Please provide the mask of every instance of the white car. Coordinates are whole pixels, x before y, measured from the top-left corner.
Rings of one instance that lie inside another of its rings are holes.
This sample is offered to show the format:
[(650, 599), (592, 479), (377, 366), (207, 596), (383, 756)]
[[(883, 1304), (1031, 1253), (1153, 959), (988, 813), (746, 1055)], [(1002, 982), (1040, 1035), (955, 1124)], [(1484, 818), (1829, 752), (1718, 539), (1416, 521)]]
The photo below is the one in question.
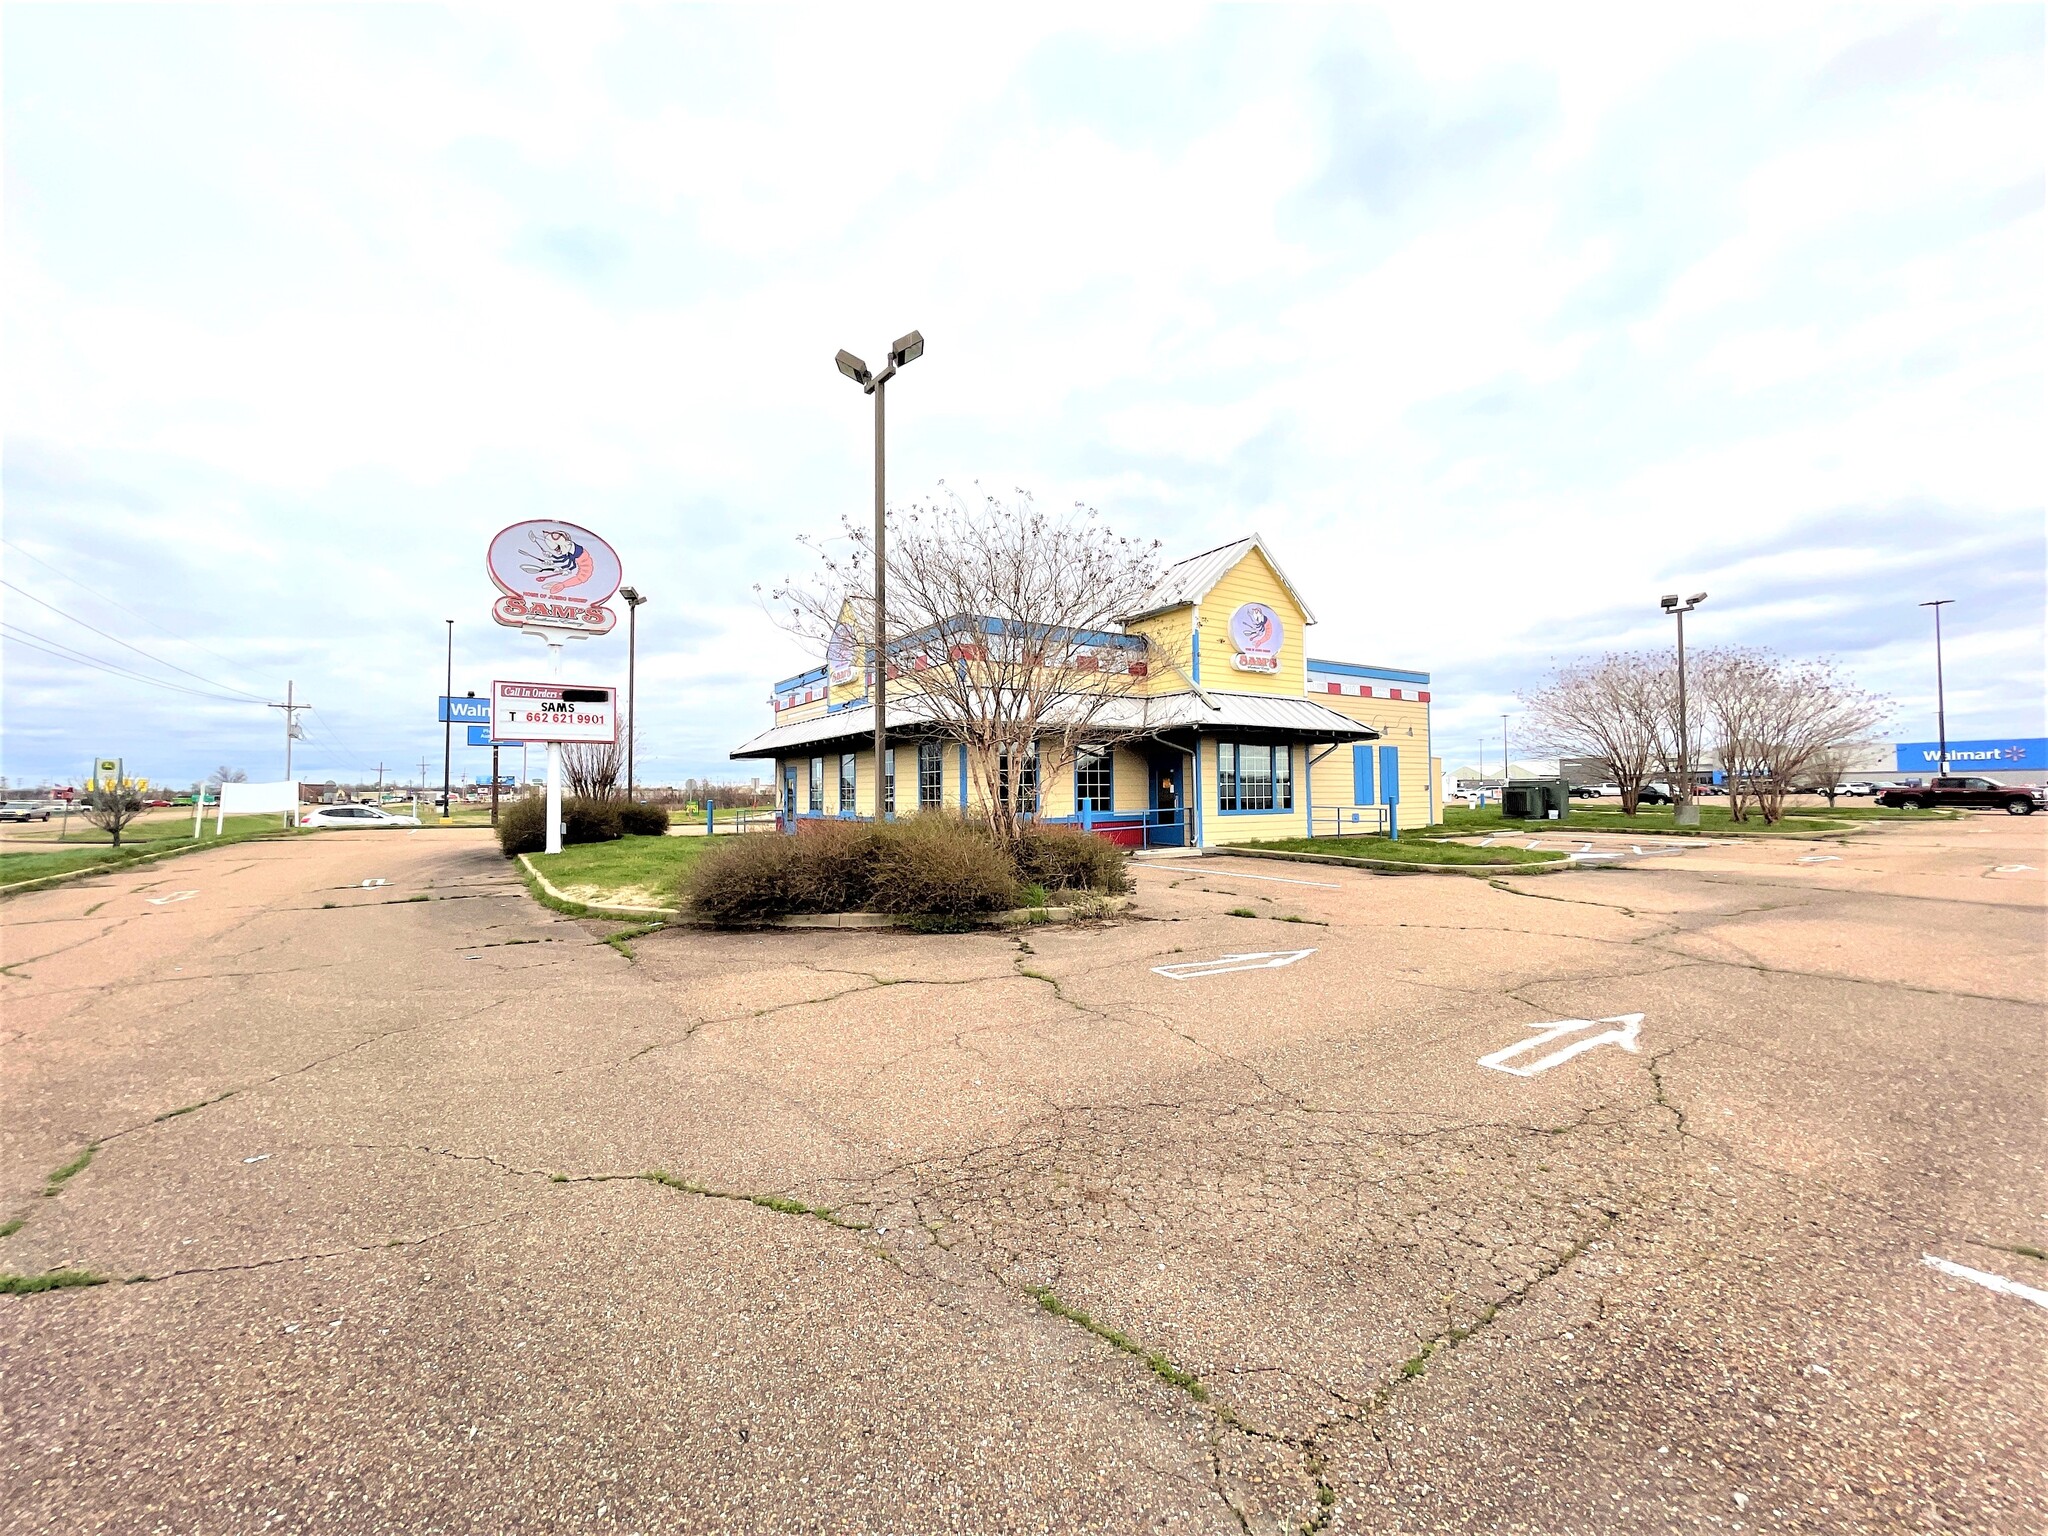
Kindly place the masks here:
[(394, 814), (373, 806), (348, 804), (312, 808), (302, 813), (299, 824), (303, 828), (357, 828), (419, 827), (421, 821), (415, 816)]
[(1837, 787), (1837, 793), (1853, 797), (1873, 797), (1878, 791), (1878, 787), (1875, 783), (1864, 781), (1853, 781)]
[(9, 801), (0, 805), (0, 821), (13, 821), (26, 822), (38, 820), (48, 822), (51, 812), (41, 802), (21, 801)]

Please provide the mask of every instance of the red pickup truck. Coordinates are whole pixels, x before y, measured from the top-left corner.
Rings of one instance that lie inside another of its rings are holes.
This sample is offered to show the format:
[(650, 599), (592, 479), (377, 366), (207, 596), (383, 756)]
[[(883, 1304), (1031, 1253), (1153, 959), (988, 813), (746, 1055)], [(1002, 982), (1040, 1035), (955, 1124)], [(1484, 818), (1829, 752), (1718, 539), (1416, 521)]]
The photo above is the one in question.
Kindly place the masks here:
[(1887, 807), (1913, 809), (1958, 808), (2001, 808), (2013, 815), (2030, 815), (2037, 809), (2036, 791), (2031, 787), (1999, 785), (1981, 777), (1942, 776), (1933, 778), (1925, 785), (1902, 785), (1887, 787), (1876, 796), (1876, 803)]

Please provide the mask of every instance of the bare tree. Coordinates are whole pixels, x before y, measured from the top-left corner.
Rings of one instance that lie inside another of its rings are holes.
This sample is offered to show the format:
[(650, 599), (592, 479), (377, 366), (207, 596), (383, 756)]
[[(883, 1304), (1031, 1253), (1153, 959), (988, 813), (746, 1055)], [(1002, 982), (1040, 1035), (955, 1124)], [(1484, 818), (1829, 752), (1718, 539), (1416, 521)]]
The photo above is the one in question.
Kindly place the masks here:
[(1835, 742), (1827, 745), (1817, 752), (1807, 766), (1807, 775), (1818, 781), (1818, 788), (1825, 797), (1830, 808), (1834, 807), (1842, 780), (1851, 769), (1851, 764), (1869, 749), (1867, 743)]
[(1826, 660), (1793, 661), (1757, 648), (1732, 648), (1702, 653), (1698, 670), (1699, 690), (1728, 782), (1730, 819), (1745, 821), (1752, 800), (1768, 825), (1782, 817), (1784, 800), (1794, 783), (1828, 755), (1872, 734), (1889, 713), (1889, 701), (1849, 682)]
[(89, 824), (109, 833), (114, 847), (120, 847), (123, 829), (138, 816), (144, 808), (142, 794), (146, 781), (122, 780), (112, 784), (93, 782), (78, 796), (78, 805), (83, 817)]
[(248, 776), (246, 772), (242, 770), (223, 765), (216, 768), (212, 776), (213, 781), (217, 783), (240, 783), (247, 782)]
[(1609, 653), (1597, 659), (1570, 663), (1556, 668), (1544, 686), (1520, 696), (1527, 712), (1524, 732), (1558, 756), (1589, 758), (1601, 763), (1621, 792), (1624, 813), (1636, 813), (1644, 784), (1675, 755), (1675, 727), (1667, 724), (1666, 698), (1675, 699), (1675, 686), (1666, 679), (1668, 668), (1660, 657), (1643, 653)]
[[(1022, 793), (1025, 765), (1034, 762), (1039, 786), (1066, 772), (1082, 746), (1107, 745), (1146, 734), (1141, 696), (1154, 669), (1184, 665), (1142, 637), (1121, 633), (1120, 616), (1136, 610), (1157, 579), (1160, 545), (1117, 536), (1087, 507), (1054, 516), (1037, 508), (1028, 492), (966, 498), (941, 485), (941, 494), (896, 514), (889, 533), (887, 576), (891, 630), (880, 649), (893, 722), (966, 745), (990, 829), (1010, 840), (1029, 804)], [(841, 537), (825, 544), (807, 540), (818, 560), (810, 578), (786, 580), (768, 595), (777, 619), (824, 651), (865, 659), (870, 689), (876, 686), (872, 532), (848, 518)]]
[(619, 794), (624, 772), (624, 744), (622, 738), (609, 743), (586, 743), (566, 745), (562, 750), (562, 763), (568, 789), (572, 795), (602, 799), (616, 798)]

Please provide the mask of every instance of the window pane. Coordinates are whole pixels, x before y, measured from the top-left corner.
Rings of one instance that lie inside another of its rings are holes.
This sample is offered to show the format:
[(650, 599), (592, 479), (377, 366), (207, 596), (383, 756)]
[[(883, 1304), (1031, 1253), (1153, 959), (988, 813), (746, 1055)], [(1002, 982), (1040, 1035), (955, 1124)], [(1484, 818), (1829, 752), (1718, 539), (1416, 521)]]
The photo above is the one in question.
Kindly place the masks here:
[(1112, 807), (1112, 772), (1109, 750), (1096, 746), (1079, 748), (1076, 757), (1076, 788), (1077, 810), (1109, 811)]
[(885, 750), (885, 759), (883, 801), (883, 809), (886, 814), (893, 814), (896, 810), (895, 787), (896, 761), (896, 749), (890, 748)]
[(822, 757), (813, 757), (810, 761), (808, 784), (808, 811), (813, 814), (823, 814), (823, 806), (824, 761)]
[(942, 744), (935, 742), (921, 742), (918, 749), (919, 783), (919, 809), (938, 809), (942, 802)]
[(856, 783), (855, 754), (847, 753), (841, 755), (839, 762), (839, 780), (837, 810), (842, 815), (853, 815), (856, 810)]
[(1292, 810), (1292, 748), (1287, 746), (1277, 746), (1272, 749), (1275, 787), (1273, 803), (1276, 809)]
[(1229, 743), (1219, 743), (1217, 747), (1219, 809), (1234, 810), (1239, 808), (1236, 769), (1236, 747)]

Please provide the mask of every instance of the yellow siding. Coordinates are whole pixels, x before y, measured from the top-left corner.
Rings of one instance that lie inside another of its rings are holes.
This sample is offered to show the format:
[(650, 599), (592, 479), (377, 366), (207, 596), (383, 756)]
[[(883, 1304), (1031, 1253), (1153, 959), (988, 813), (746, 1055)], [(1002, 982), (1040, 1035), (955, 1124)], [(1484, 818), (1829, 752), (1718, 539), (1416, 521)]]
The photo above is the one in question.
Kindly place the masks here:
[(1192, 669), (1192, 656), (1194, 611), (1191, 605), (1184, 605), (1127, 626), (1127, 632), (1145, 638), (1148, 643), (1146, 658), (1149, 671), (1144, 683), (1133, 692), (1152, 695), (1185, 691), (1191, 680), (1187, 675)]
[[(1201, 662), (1200, 679), (1203, 687), (1222, 691), (1302, 696), (1306, 686), (1305, 617), (1262, 552), (1252, 548), (1202, 599), (1200, 607)], [(1231, 662), (1236, 650), (1229, 636), (1230, 619), (1243, 603), (1262, 602), (1278, 613), (1285, 628), (1277, 672), (1270, 674), (1237, 670)]]
[[(1439, 781), (1430, 770), (1429, 705), (1417, 699), (1364, 698), (1353, 695), (1331, 695), (1311, 691), (1313, 701), (1382, 731), (1382, 741), (1372, 743), (1376, 751), (1381, 744), (1395, 746), (1399, 751), (1401, 810), (1404, 823), (1415, 827), (1440, 820)], [(1317, 765), (1314, 787), (1316, 805), (1327, 808), (1353, 801), (1352, 757), (1348, 745)], [(1374, 684), (1377, 694), (1388, 685)]]

